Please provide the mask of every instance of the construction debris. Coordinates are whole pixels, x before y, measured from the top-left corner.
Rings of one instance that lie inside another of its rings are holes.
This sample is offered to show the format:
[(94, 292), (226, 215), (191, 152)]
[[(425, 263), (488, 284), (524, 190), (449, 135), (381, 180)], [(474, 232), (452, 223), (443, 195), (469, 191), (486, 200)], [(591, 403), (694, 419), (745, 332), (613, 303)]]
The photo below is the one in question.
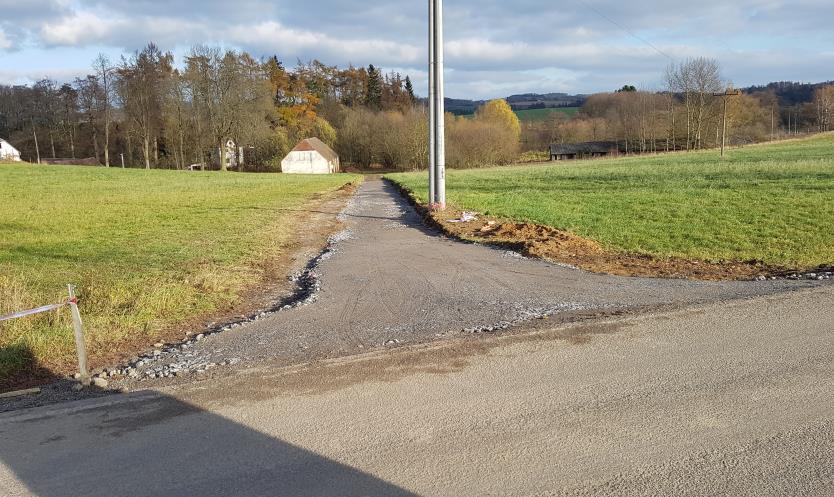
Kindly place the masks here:
[(472, 222), (477, 220), (477, 213), (464, 211), (458, 219), (450, 220), (447, 222), (452, 223), (465, 223)]

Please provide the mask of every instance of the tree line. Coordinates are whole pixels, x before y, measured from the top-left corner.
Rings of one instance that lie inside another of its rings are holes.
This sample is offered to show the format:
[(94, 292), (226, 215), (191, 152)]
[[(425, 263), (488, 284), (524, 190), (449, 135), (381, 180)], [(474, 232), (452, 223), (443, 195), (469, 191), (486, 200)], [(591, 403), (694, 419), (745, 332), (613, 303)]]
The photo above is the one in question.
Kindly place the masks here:
[(108, 166), (125, 164), (130, 167), (183, 169), (194, 163), (225, 168), (230, 164), (226, 143), (230, 140), (243, 149), (246, 165), (274, 168), (295, 142), (314, 135), (337, 147), (337, 132), (324, 115), (337, 115), (344, 109), (360, 109), (373, 113), (382, 112), (411, 113), (418, 104), (410, 78), (396, 73), (385, 74), (376, 66), (339, 68), (315, 60), (288, 70), (276, 56), (259, 60), (244, 52), (201, 46), (193, 47), (178, 66), (173, 55), (151, 44), (115, 63), (102, 54), (94, 60), (92, 73), (61, 85), (48, 78), (29, 86), (0, 86), (0, 135), (8, 138), (32, 162), (48, 158), (77, 159), (92, 158), (95, 163)]
[[(637, 153), (712, 148), (720, 145), (724, 118), (723, 97), (715, 96), (733, 87), (722, 75), (719, 64), (713, 59), (695, 58), (668, 66), (664, 74), (664, 88), (660, 91), (642, 91), (629, 84), (615, 92), (590, 95), (578, 114), (571, 118), (555, 112), (546, 122), (525, 124), (522, 138), (523, 150), (545, 150), (550, 143), (572, 143), (592, 141), (618, 141), (620, 150)], [(785, 100), (780, 97), (777, 86), (754, 88), (737, 96), (727, 97), (728, 142), (737, 145), (767, 141), (802, 133), (831, 131), (834, 114), (834, 84), (815, 86), (809, 101), (797, 103), (794, 99)]]
[[(427, 167), (428, 121), (425, 103), (416, 98), (410, 77), (384, 72), (375, 66), (338, 68), (315, 60), (287, 69), (277, 56), (257, 60), (245, 52), (202, 46), (192, 48), (178, 66), (173, 55), (152, 44), (114, 63), (102, 54), (94, 60), (91, 74), (61, 85), (47, 78), (29, 86), (0, 86), (0, 135), (8, 138), (32, 162), (53, 158), (110, 166), (185, 169), (194, 163), (217, 169), (277, 170), (283, 157), (300, 139), (315, 136), (334, 148), (347, 166), (419, 169)], [(699, 57), (669, 66), (664, 74), (665, 88), (661, 91), (642, 91), (629, 84), (614, 92), (590, 95), (576, 116), (554, 113), (546, 121), (521, 124), (506, 100), (485, 102), (472, 116), (447, 116), (447, 166), (452, 167), (477, 167), (515, 162), (522, 151), (544, 152), (550, 144), (615, 140), (626, 154), (710, 148), (720, 144), (724, 113), (722, 97), (713, 96), (731, 86), (722, 76), (718, 62)], [(812, 102), (787, 105), (771, 87), (727, 98), (727, 119), (730, 144), (754, 143), (801, 132), (831, 130), (834, 123), (834, 85), (821, 85), (815, 88)]]
[[(0, 136), (7, 136), (31, 162), (61, 160), (115, 166), (184, 169), (195, 164), (221, 169), (235, 166), (241, 170), (277, 170), (289, 149), (302, 138), (318, 137), (337, 151), (345, 164), (364, 168), (419, 169), (427, 167), (428, 119), (425, 103), (417, 99), (410, 76), (384, 72), (375, 66), (339, 68), (314, 60), (289, 69), (275, 56), (259, 60), (244, 52), (201, 46), (192, 48), (178, 66), (172, 54), (152, 44), (114, 63), (102, 54), (94, 60), (91, 74), (61, 85), (47, 78), (29, 86), (0, 86)], [(486, 103), (473, 118), (448, 117), (447, 163), (451, 167), (505, 164), (517, 158), (520, 140), (520, 123), (504, 100)]]

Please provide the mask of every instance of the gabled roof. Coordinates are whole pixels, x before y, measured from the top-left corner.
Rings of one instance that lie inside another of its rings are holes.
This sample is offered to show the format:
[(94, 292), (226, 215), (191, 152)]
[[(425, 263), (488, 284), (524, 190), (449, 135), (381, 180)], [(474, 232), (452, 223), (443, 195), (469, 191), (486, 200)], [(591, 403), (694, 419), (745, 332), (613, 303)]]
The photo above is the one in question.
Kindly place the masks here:
[(329, 161), (333, 161), (338, 160), (338, 155), (327, 145), (318, 138), (313, 137), (302, 140), (291, 152), (303, 152), (316, 151)]

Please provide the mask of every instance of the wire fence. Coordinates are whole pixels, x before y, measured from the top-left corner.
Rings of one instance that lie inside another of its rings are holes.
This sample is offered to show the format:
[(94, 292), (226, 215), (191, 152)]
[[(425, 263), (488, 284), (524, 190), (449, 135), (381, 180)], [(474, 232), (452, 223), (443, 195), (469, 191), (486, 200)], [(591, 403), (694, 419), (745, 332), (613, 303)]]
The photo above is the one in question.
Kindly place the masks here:
[(61, 309), (65, 307), (69, 307), (72, 315), (73, 324), (80, 377), (82, 383), (89, 383), (90, 379), (87, 364), (87, 358), (86, 347), (83, 330), (83, 325), (78, 305), (75, 286), (71, 284), (67, 286), (69, 296), (67, 300), (61, 303), (46, 305), (31, 309), (13, 312), (12, 313), (0, 316), (0, 323)]

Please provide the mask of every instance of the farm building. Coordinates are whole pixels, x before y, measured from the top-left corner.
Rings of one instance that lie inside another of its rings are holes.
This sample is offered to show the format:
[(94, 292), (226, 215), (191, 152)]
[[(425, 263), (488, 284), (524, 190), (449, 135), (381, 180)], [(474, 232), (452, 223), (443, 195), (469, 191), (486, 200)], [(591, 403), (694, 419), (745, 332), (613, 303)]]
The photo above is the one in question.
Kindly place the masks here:
[(563, 144), (555, 144), (550, 146), (550, 160), (554, 161), (561, 160), (573, 160), (591, 158), (599, 158), (614, 155), (618, 155), (619, 149), (617, 142), (583, 142), (585, 143)]
[(331, 174), (340, 172), (340, 163), (338, 155), (328, 146), (323, 142), (317, 138), (308, 138), (300, 142), (282, 161), (282, 172), (290, 174)]
[(0, 161), (21, 161), (21, 156), (19, 151), (10, 144), (4, 140), (0, 138)]

